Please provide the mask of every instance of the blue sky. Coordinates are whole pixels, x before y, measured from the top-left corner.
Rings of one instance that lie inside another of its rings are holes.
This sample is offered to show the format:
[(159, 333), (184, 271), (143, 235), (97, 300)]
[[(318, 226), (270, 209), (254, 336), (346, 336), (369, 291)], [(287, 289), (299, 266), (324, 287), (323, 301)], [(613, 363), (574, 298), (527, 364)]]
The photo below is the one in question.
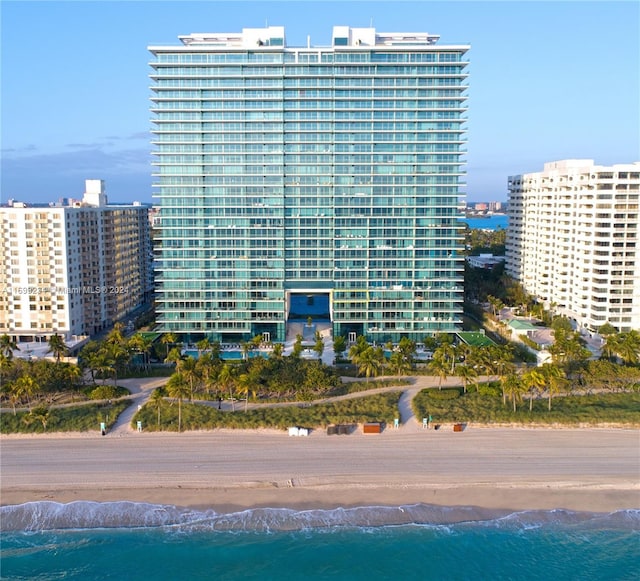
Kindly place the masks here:
[(2, 69), (0, 202), (12, 198), (39, 203), (83, 195), (85, 179), (105, 179), (110, 201), (151, 201), (149, 84), (149, 45), (178, 44), (177, 36), (194, 32), (239, 32), (244, 26), (285, 25), (288, 46), (306, 45), (308, 35), (314, 45), (329, 45), (333, 25), (372, 26), (383, 32), (422, 31), (441, 35), (441, 43), (471, 43), (467, 169), (468, 201), (505, 200), (507, 175), (540, 170), (545, 161), (570, 158), (590, 158), (601, 164), (624, 163), (640, 160), (640, 2), (620, 2), (348, 1), (220, 2), (204, 1), (45, 1), (0, 1)]

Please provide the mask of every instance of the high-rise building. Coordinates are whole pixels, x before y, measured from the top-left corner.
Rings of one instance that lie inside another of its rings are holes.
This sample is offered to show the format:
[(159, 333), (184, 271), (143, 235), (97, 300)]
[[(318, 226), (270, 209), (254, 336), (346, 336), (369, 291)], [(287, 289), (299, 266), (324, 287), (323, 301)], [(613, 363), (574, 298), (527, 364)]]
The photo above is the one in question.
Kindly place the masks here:
[(578, 326), (594, 331), (608, 322), (621, 331), (640, 329), (640, 267), (639, 226), (640, 162), (608, 166), (595, 165), (593, 160), (566, 160), (544, 164), (544, 171), (509, 177), (509, 224), (506, 243), (506, 271), (520, 282), (527, 292), (537, 297), (548, 306), (575, 321)]
[(283, 26), (244, 30), (240, 33), (181, 35), (182, 45), (152, 46), (152, 103), (156, 186), (160, 212), (156, 305), (160, 329), (180, 334), (184, 340), (210, 339), (233, 343), (261, 334), (277, 342), (285, 339), (287, 319), (304, 311), (293, 304), (325, 300), (335, 336), (365, 335), (370, 341), (384, 342), (405, 336), (419, 340), (432, 333), (456, 331), (461, 323), (463, 288), (462, 223), (458, 220), (465, 151), (466, 45), (440, 45), (438, 36), (425, 33), (381, 33), (372, 28), (336, 26), (329, 46), (287, 47)]
[(0, 334), (7, 334), (21, 341), (46, 341), (52, 334), (62, 334), (66, 340), (97, 334), (152, 300), (153, 286), (152, 255), (147, 205), (108, 205), (103, 182), (99, 180), (87, 180), (83, 201), (72, 206), (33, 207), (22, 203), (0, 208), (0, 237), (4, 259), (0, 272)]

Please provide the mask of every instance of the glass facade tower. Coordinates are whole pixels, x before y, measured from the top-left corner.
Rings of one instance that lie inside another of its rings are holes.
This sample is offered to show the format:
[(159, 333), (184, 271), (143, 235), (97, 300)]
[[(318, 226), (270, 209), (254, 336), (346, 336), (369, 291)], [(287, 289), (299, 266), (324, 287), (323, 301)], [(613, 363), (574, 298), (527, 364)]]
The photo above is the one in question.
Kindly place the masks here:
[(422, 33), (380, 33), (372, 28), (334, 27), (331, 47), (287, 47), (283, 27), (270, 27), (233, 34), (196, 34), (180, 37), (182, 46), (152, 46), (152, 103), (156, 189), (160, 212), (158, 245), (157, 310), (161, 329), (194, 341), (203, 337), (224, 342), (240, 341), (262, 334), (275, 341), (284, 341), (293, 295), (327, 294), (334, 336), (364, 335), (371, 341), (384, 342), (405, 336), (419, 340), (432, 333), (456, 331), (461, 323), (463, 274), (462, 229), (458, 210), (464, 173), (467, 45), (438, 45), (438, 36)]

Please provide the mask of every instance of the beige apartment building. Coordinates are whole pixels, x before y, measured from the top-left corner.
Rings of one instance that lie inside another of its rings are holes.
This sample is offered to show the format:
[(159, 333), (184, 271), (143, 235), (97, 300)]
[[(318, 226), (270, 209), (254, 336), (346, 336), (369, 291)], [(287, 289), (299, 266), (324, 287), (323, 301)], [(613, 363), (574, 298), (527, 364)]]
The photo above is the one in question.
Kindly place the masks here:
[(4, 259), (0, 271), (0, 334), (8, 334), (19, 341), (46, 341), (53, 334), (61, 334), (68, 340), (95, 335), (149, 302), (153, 293), (152, 256), (147, 206), (136, 203), (132, 205), (108, 205), (103, 180), (87, 180), (83, 200), (70, 206), (31, 207), (22, 203), (0, 208), (0, 237)]
[(638, 210), (640, 188), (640, 162), (607, 166), (595, 165), (594, 160), (564, 160), (544, 164), (544, 171), (509, 177), (509, 225), (506, 244), (506, 272), (522, 283), (525, 289), (557, 312), (571, 318), (578, 327), (594, 331), (608, 321), (621, 332), (640, 328), (640, 265)]

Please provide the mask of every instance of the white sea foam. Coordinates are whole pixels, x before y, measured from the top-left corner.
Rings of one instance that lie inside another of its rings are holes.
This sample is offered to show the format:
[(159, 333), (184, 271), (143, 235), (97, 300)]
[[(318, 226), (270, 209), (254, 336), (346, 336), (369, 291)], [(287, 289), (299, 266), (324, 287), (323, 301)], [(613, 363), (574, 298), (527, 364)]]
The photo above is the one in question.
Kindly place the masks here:
[(78, 501), (66, 504), (48, 501), (0, 507), (0, 531), (37, 531), (71, 529), (128, 528), (165, 528), (188, 531), (278, 531), (349, 527), (374, 527), (408, 525), (446, 527), (450, 525), (504, 527), (526, 529), (552, 524), (573, 525), (591, 525), (595, 528), (613, 528), (627, 530), (640, 530), (640, 510), (624, 510), (606, 514), (567, 511), (563, 510), (514, 512), (483, 509), (476, 507), (446, 507), (424, 504), (396, 506), (368, 506), (349, 508), (298, 510), (283, 508), (259, 508), (230, 513), (218, 513), (213, 510), (196, 510), (169, 505), (159, 505), (124, 501), (116, 502), (104, 502)]

